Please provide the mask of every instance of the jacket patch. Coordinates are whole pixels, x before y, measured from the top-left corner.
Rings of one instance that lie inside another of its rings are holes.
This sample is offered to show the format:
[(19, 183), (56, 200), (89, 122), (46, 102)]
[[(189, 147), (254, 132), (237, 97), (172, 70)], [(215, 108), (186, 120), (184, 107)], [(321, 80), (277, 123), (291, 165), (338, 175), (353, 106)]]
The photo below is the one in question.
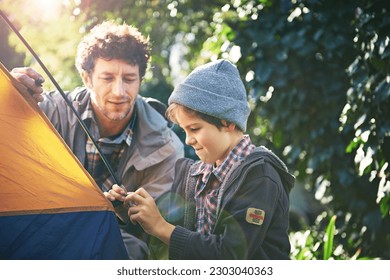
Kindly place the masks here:
[(260, 209), (252, 208), (248, 208), (246, 214), (246, 221), (249, 223), (257, 225), (262, 225), (265, 217), (265, 211), (264, 211)]

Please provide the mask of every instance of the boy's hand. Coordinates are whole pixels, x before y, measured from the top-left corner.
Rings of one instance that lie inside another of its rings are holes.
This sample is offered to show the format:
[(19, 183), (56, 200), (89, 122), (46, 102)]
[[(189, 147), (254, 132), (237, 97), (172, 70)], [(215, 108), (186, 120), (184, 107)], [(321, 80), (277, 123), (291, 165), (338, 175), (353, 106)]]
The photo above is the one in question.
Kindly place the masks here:
[(157, 206), (153, 197), (143, 188), (139, 188), (136, 192), (129, 192), (125, 199), (125, 204), (131, 205), (128, 210), (128, 214), (131, 222), (135, 223), (139, 223), (146, 233), (150, 234), (157, 237), (165, 243), (169, 244), (170, 237), (175, 227), (164, 220)]

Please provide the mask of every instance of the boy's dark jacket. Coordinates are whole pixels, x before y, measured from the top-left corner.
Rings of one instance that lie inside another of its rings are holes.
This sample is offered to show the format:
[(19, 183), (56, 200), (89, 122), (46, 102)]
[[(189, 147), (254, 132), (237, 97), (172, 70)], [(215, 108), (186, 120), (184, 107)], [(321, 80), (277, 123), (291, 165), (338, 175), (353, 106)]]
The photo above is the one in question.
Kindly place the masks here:
[[(169, 209), (167, 214), (169, 222), (177, 225), (171, 237), (169, 247), (169, 259), (289, 259), (290, 245), (288, 236), (289, 216), (289, 192), (293, 186), (295, 179), (293, 175), (289, 174), (285, 165), (276, 155), (264, 147), (258, 147), (241, 162), (233, 166), (226, 179), (222, 184), (218, 199), (216, 223), (210, 235), (203, 235), (195, 231), (195, 203), (194, 196), (195, 178), (187, 175), (201, 162), (185, 158), (178, 160), (175, 171), (175, 177), (170, 198)], [(247, 216), (253, 214), (254, 209), (264, 217), (263, 224), (257, 220), (253, 224)]]

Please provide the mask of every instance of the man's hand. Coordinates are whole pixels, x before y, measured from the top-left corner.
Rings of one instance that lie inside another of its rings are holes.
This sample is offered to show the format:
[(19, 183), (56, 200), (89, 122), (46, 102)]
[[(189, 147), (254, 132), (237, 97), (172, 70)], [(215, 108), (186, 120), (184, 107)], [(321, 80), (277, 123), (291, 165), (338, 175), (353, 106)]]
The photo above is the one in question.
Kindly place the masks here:
[(103, 192), (107, 199), (108, 199), (113, 202), (113, 201), (117, 200), (123, 202), (125, 201), (125, 197), (127, 193), (123, 186), (122, 188), (116, 184), (114, 184), (111, 189), (107, 192)]
[(37, 103), (43, 101), (43, 99), (42, 92), (43, 94), (42, 83), (44, 82), (44, 78), (37, 72), (32, 68), (30, 67), (18, 67), (20, 68), (15, 68), (10, 72), (12, 76), (24, 86), (26, 91), (28, 91), (36, 101)]

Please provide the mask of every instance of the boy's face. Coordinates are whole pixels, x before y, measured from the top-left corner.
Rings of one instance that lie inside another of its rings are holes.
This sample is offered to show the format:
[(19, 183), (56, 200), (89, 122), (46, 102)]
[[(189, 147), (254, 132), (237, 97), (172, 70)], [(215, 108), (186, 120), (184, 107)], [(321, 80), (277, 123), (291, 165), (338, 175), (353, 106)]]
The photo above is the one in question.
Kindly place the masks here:
[(131, 116), (136, 99), (139, 92), (141, 80), (139, 73), (139, 69), (138, 65), (130, 65), (123, 61), (114, 59), (112, 60), (106, 60), (98, 58), (95, 63), (95, 67), (93, 73), (90, 75), (85, 74), (83, 77), (85, 85), (91, 90), (91, 97), (92, 103), (96, 116), (101, 122), (120, 121), (127, 121)]
[(237, 136), (237, 132), (234, 128), (234, 125), (218, 128), (214, 125), (207, 122), (195, 115), (187, 112), (179, 107), (175, 113), (175, 118), (178, 124), (186, 133), (186, 144), (192, 146), (200, 160), (206, 163), (220, 165), (234, 147), (237, 145), (241, 138)]

